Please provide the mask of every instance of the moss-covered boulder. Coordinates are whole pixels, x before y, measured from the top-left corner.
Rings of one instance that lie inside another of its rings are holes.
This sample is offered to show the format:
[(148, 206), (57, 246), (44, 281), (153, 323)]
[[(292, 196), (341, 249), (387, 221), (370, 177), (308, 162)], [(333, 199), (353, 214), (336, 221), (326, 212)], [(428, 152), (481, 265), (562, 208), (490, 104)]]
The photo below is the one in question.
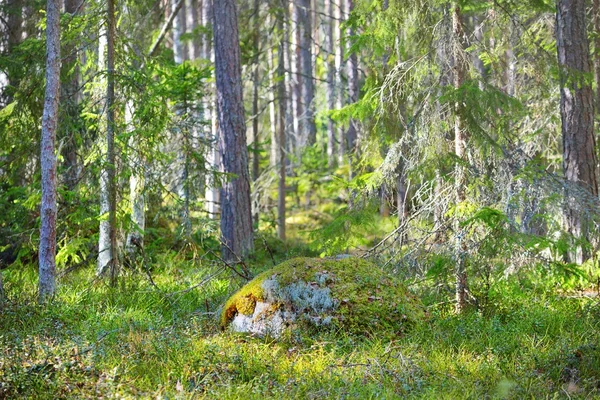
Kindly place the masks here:
[(289, 327), (296, 327), (306, 323), (313, 326), (340, 328), (347, 332), (359, 335), (382, 331), (395, 332), (403, 331), (411, 324), (423, 318), (425, 314), (421, 303), (409, 293), (399, 280), (375, 265), (362, 259), (352, 258), (337, 260), (305, 258), (297, 258), (285, 262), (259, 275), (236, 293), (227, 301), (220, 315), (221, 328), (241, 332), (278, 337)]

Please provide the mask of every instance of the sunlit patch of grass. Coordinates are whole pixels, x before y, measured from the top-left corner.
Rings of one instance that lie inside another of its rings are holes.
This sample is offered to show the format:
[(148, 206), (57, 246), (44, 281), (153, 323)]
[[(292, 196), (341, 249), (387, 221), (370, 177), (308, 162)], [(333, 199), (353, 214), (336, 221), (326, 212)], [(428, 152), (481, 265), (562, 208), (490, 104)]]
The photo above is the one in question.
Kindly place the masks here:
[[(517, 278), (497, 283), (489, 292), (485, 308), (459, 316), (453, 314), (444, 294), (435, 292), (425, 283), (412, 287), (427, 302), (430, 317), (392, 340), (374, 336), (368, 339), (353, 336), (343, 332), (327, 332), (316, 336), (297, 334), (291, 335), (278, 342), (221, 332), (214, 314), (229, 295), (243, 283), (226, 271), (201, 287), (185, 292), (181, 292), (215, 272), (220, 265), (171, 255), (157, 260), (150, 269), (157, 290), (143, 272), (124, 271), (118, 288), (111, 288), (103, 281), (95, 280), (92, 269), (73, 272), (62, 279), (58, 295), (50, 305), (41, 308), (35, 301), (35, 268), (4, 272), (9, 301), (6, 308), (0, 315), (0, 398), (160, 397), (237, 399), (242, 398), (426, 398), (592, 398), (600, 396), (600, 307), (596, 299), (561, 296), (548, 285)], [(254, 274), (272, 266), (271, 256), (266, 252), (249, 261)], [(277, 260), (285, 256), (284, 245), (268, 238)]]

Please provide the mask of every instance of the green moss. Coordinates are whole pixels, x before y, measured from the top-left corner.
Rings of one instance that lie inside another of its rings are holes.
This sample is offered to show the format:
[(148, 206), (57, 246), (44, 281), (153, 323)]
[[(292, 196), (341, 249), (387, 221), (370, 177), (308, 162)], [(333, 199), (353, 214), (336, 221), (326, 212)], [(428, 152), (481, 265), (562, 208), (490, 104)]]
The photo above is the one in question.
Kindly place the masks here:
[(345, 331), (363, 335), (376, 331), (398, 332), (415, 322), (424, 318), (425, 312), (419, 300), (409, 292), (403, 284), (396, 278), (372, 263), (359, 258), (350, 258), (339, 260), (308, 258), (296, 258), (285, 262), (259, 275), (230, 298), (223, 309), (220, 321), (223, 328), (239, 313), (251, 315), (257, 301), (263, 301), (265, 294), (263, 284), (266, 280), (274, 278), (282, 289), (301, 282), (320, 288), (329, 288), (332, 297), (338, 306), (332, 315), (334, 323)]

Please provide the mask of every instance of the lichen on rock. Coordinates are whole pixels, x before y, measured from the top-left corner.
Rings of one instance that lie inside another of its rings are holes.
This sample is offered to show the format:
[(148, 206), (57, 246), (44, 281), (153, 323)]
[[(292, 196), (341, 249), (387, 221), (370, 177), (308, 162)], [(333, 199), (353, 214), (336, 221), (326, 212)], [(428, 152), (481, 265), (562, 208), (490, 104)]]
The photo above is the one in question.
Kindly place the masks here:
[(226, 303), (221, 313), (220, 325), (223, 329), (228, 328), (237, 332), (246, 332), (262, 336), (279, 337), (288, 327), (298, 327), (302, 321), (317, 327), (329, 326), (342, 328), (346, 332), (365, 335), (377, 330), (400, 331), (424, 316), (423, 308), (418, 300), (408, 292), (399, 280), (372, 263), (356, 258), (347, 258), (340, 260), (297, 258), (285, 262), (259, 275), (233, 295)]

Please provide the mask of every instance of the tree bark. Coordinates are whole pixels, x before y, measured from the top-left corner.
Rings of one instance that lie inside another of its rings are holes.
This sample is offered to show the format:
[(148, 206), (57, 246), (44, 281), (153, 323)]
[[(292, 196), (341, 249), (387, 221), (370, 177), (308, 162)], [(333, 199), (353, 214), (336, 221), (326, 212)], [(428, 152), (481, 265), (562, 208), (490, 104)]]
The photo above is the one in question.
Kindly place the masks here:
[[(185, 6), (186, 10), (186, 24), (187, 32), (192, 34), (198, 25), (198, 0), (186, 0)], [(195, 36), (192, 40), (188, 41), (187, 46), (187, 59), (194, 60), (198, 58), (200, 53), (198, 41)]]
[(291, 47), (292, 53), (292, 72), (293, 78), (291, 95), (293, 107), (293, 148), (297, 151), (302, 144), (303, 126), (303, 118), (304, 112), (302, 102), (302, 86), (303, 80), (302, 75), (301, 40), (301, 13), (299, 5), (296, 1), (289, 2), (293, 8), (292, 13), (292, 20), (291, 29), (292, 43)]
[(46, 42), (46, 84), (44, 106), (42, 121), (41, 148), (41, 157), (42, 195), (40, 216), (41, 222), (39, 252), (39, 301), (43, 303), (54, 295), (56, 288), (55, 278), (56, 260), (56, 229), (57, 209), (56, 166), (55, 145), (58, 122), (58, 113), (60, 90), (60, 19), (59, 0), (48, 0), (47, 5)]
[[(563, 151), (563, 168), (566, 180), (572, 184), (567, 187), (565, 210), (565, 227), (575, 238), (589, 240), (590, 221), (586, 209), (582, 210), (572, 206), (578, 203), (585, 205), (587, 196), (597, 202), (598, 186), (596, 172), (597, 160), (595, 151), (594, 122), (594, 110), (592, 86), (585, 75), (591, 72), (589, 56), (589, 45), (586, 31), (585, 0), (557, 0), (557, 48), (560, 71), (561, 95), (560, 106), (562, 125)], [(580, 263), (586, 261), (591, 255), (584, 246), (576, 250), (573, 261)]]
[[(62, 82), (61, 89), (62, 104), (67, 118), (66, 124), (62, 124), (64, 133), (63, 138), (64, 144), (62, 154), (64, 162), (64, 183), (68, 191), (73, 191), (78, 181), (80, 169), (77, 154), (77, 137), (79, 133), (79, 124), (76, 122), (79, 117), (79, 96), (78, 96), (80, 77), (80, 69), (78, 63), (78, 52), (75, 45), (70, 44), (64, 48), (66, 53), (64, 57), (63, 69), (65, 78)], [(64, 5), (64, 9), (66, 13), (74, 16), (78, 12), (79, 1), (75, 0), (65, 0)]]
[(219, 137), (219, 147), (222, 159), (221, 172), (231, 175), (221, 190), (221, 232), (223, 244), (222, 252), (224, 260), (236, 260), (236, 256), (244, 257), (253, 250), (253, 238), (250, 193), (250, 180), (248, 168), (248, 159), (241, 74), (240, 49), (238, 32), (236, 0), (223, 0), (214, 2), (213, 7), (214, 18), (213, 23), (218, 123)]
[[(339, 0), (339, 3), (335, 7), (334, 31), (336, 31), (338, 43), (335, 47), (336, 84), (338, 91), (336, 98), (336, 103), (337, 109), (341, 109), (344, 105), (345, 101), (346, 91), (344, 88), (344, 68), (343, 64), (344, 50), (344, 32), (341, 23), (345, 18), (344, 9), (344, 0)], [(347, 150), (346, 143), (345, 131), (342, 124), (338, 124), (338, 164), (342, 164)]]
[(285, 25), (285, 17), (284, 13), (286, 0), (282, 0), (282, 11), (278, 19), (278, 28), (280, 39), (278, 50), (277, 84), (278, 110), (277, 126), (278, 146), (277, 150), (279, 171), (278, 192), (278, 235), (281, 240), (286, 240), (286, 192), (285, 188), (286, 184), (285, 129), (286, 123), (286, 93), (285, 70), (285, 54), (286, 48), (285, 43), (287, 39)]
[[(145, 217), (145, 173), (146, 163), (139, 147), (139, 138), (131, 134), (129, 143), (132, 153), (129, 160), (131, 173), (129, 181), (130, 191), (130, 205), (131, 217), (133, 225), (127, 237), (126, 246), (130, 259), (133, 260), (138, 252), (143, 249), (144, 243)], [(132, 130), (135, 123), (134, 118), (134, 106), (133, 101), (129, 100), (125, 107), (125, 123), (128, 130)]]
[(310, 146), (316, 142), (316, 128), (314, 116), (314, 92), (313, 69), (312, 38), (312, 21), (311, 4), (310, 0), (299, 0), (300, 21), (302, 26), (301, 33), (300, 44), (302, 71), (302, 100), (304, 109), (303, 124), (303, 143)]
[[(334, 23), (333, 0), (325, 0), (325, 12), (329, 18), (326, 22), (325, 47), (327, 60), (326, 64), (327, 68), (327, 101), (328, 109), (332, 111), (335, 107), (335, 76), (336, 72), (334, 48), (334, 42), (335, 38), (334, 33)], [(331, 169), (335, 167), (336, 158), (335, 153), (336, 142), (335, 135), (336, 134), (334, 120), (330, 117), (328, 117), (327, 126), (327, 151), (328, 167)]]
[(596, 86), (595, 99), (595, 109), (596, 113), (600, 113), (600, 0), (593, 0), (593, 7), (592, 11), (593, 19), (594, 45), (594, 74)]
[[(118, 265), (116, 239), (116, 167), (115, 144), (115, 121), (114, 98), (115, 72), (114, 73), (115, 51), (114, 41), (115, 37), (115, 17), (114, 0), (107, 0), (106, 17), (106, 93), (104, 109), (105, 115), (106, 141), (106, 158), (101, 175), (101, 212), (102, 218), (100, 226), (100, 237), (97, 275), (104, 275), (108, 267), (111, 285), (116, 285), (118, 274)], [(103, 52), (102, 44), (98, 51)], [(98, 60), (104, 60), (103, 54)], [(108, 212), (108, 219), (103, 219)]]
[[(454, 42), (453, 46), (454, 72), (454, 87), (457, 89), (463, 85), (466, 79), (467, 71), (467, 66), (465, 62), (463, 53), (466, 48), (466, 41), (463, 22), (460, 7), (456, 1), (453, 5), (453, 38)], [(467, 277), (465, 257), (466, 257), (466, 247), (458, 218), (456, 218), (455, 232), (456, 236), (456, 267), (455, 271), (456, 285), (456, 311), (459, 313), (463, 311), (466, 305), (467, 285)], [(455, 106), (455, 154), (458, 159), (466, 159), (466, 149), (468, 133), (464, 126), (461, 114), (462, 104), (458, 103)], [(456, 179), (455, 183), (456, 203), (458, 205), (466, 200), (466, 196), (465, 188), (466, 184), (464, 167), (458, 162), (455, 167)]]
[[(206, 166), (208, 171), (215, 171), (219, 168), (220, 158), (218, 143), (217, 116), (215, 110), (215, 90), (214, 83), (209, 83), (209, 90), (204, 95), (202, 105), (205, 119), (208, 123), (206, 124), (205, 133), (206, 137), (211, 143), (208, 150)], [(206, 209), (210, 217), (216, 219), (219, 213), (220, 195), (219, 185), (213, 180), (213, 174), (208, 172), (206, 185), (207, 189), (206, 194)], [(202, 38), (201, 45), (201, 57), (214, 65), (214, 50), (211, 35), (205, 33)], [(213, 21), (212, 0), (203, 0), (202, 5), (202, 23), (205, 29), (212, 30)]]
[[(260, 20), (259, 16), (260, 12), (260, 4), (259, 0), (254, 0), (254, 13), (253, 17), (254, 33), (253, 44), (254, 48), (253, 63), (253, 80), (252, 113), (252, 135), (251, 139), (252, 147), (252, 178), (253, 182), (256, 182), (259, 176), (259, 121), (258, 117), (259, 111), (259, 85), (260, 73), (259, 69), (260, 37)], [(259, 219), (258, 207), (257, 206), (253, 213), (253, 220), (255, 229), (258, 229)]]
[[(355, 103), (358, 99), (359, 84), (358, 79), (358, 62), (356, 53), (352, 52), (348, 57), (346, 63), (348, 83), (348, 99), (349, 103)], [(358, 136), (357, 121), (353, 119), (350, 119), (348, 130), (346, 134), (346, 139), (349, 153), (351, 160), (356, 156)], [(347, 37), (347, 49), (350, 50), (352, 37), (355, 35), (354, 29), (350, 27), (346, 31)], [(346, 10), (350, 15), (354, 8), (354, 0), (346, 0)], [(351, 178), (353, 177), (352, 162), (351, 163)]]

